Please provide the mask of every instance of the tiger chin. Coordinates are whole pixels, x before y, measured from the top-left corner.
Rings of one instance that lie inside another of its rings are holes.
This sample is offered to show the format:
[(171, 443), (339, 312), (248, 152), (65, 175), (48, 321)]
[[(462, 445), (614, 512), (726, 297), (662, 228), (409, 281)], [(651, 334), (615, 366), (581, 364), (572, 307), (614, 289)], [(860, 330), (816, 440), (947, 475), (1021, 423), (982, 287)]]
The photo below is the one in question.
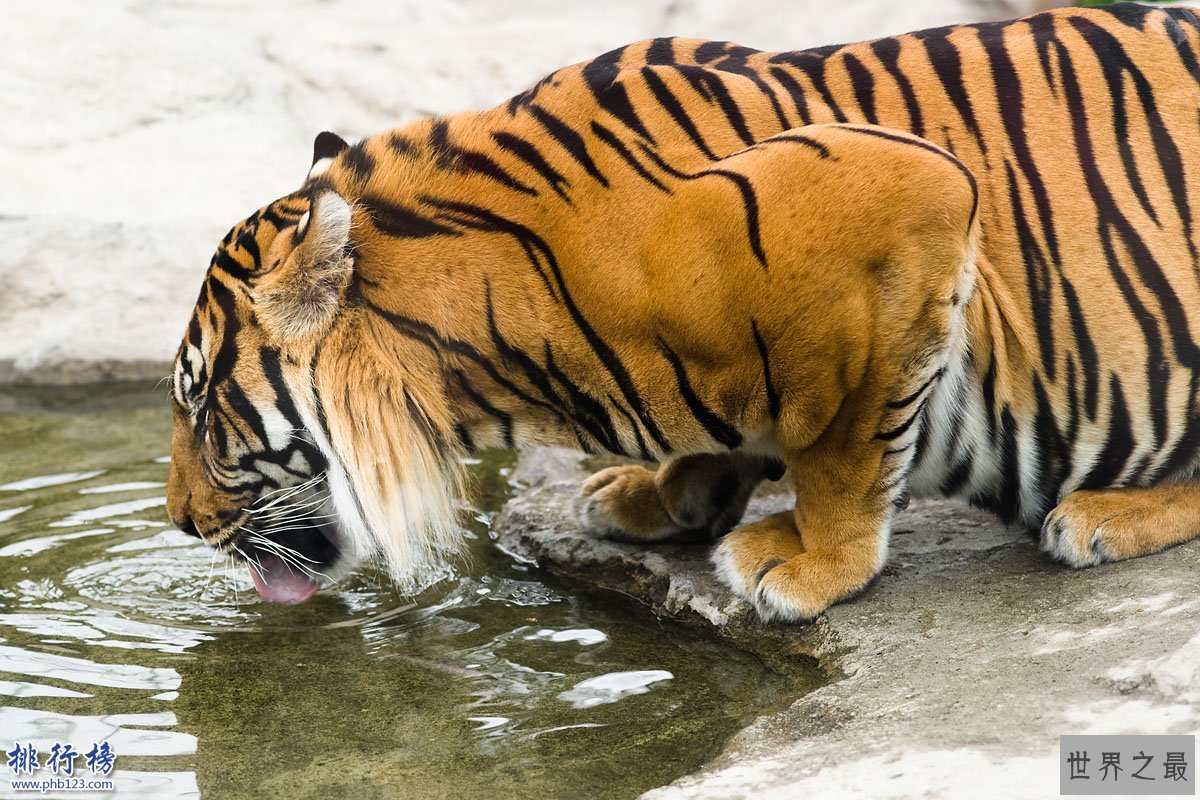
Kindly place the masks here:
[[(913, 494), (961, 498), (1035, 531), (1049, 556), (1076, 567), (1156, 552), (1200, 532), (1200, 493), (1189, 480), (1200, 460), (1199, 351), (1188, 332), (1199, 297), (1192, 210), (1200, 207), (1200, 93), (1182, 48), (1200, 49), (1200, 29), (1188, 12), (1124, 6), (1115, 10), (1065, 9), (1009, 23), (958, 27), (799, 53), (764, 53), (722, 42), (658, 38), (559, 71), (497, 108), (423, 121), (350, 144), (330, 132), (319, 136), (302, 186), (233, 227), (214, 255), (175, 365), (168, 511), (178, 527), (247, 563), (260, 594), (275, 602), (301, 602), (366, 559), (380, 558), (402, 592), (415, 592), (444, 574), (464, 542), (458, 520), (463, 455), (480, 448), (550, 445), (636, 457), (644, 463), (607, 468), (586, 481), (579, 500), (581, 524), (595, 535), (643, 543), (676, 540), (712, 542), (716, 574), (766, 619), (805, 620), (862, 591), (884, 566), (892, 521)], [(795, 509), (746, 524), (740, 519), (757, 484), (782, 478), (796, 491)], [(1139, 93), (1108, 94), (1097, 53), (1121, 59)], [(1146, 137), (1114, 127), (1133, 118), (1153, 123)], [(1064, 131), (1077, 149), (1062, 155)]]

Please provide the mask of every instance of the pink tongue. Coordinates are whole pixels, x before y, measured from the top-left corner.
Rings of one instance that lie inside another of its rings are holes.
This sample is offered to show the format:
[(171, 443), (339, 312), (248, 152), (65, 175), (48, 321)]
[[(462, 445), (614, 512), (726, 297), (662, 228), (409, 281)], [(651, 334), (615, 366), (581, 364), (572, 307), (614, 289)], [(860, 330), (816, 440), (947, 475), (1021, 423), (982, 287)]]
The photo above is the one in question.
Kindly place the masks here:
[(261, 573), (256, 565), (250, 564), (250, 573), (257, 590), (262, 597), (270, 602), (289, 605), (303, 603), (321, 588), (320, 584), (306, 576), (291, 569), (279, 556), (265, 552), (258, 552), (256, 558), (263, 568)]

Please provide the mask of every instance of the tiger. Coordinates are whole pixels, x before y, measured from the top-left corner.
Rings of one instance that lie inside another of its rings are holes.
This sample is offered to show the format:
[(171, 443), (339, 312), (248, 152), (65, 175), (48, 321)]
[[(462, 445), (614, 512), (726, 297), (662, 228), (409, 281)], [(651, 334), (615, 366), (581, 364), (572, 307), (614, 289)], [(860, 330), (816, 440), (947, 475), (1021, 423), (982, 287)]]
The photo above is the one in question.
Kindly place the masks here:
[[(1190, 330), (1200, 316), (1196, 229), (1200, 174), (1200, 22), (1191, 10), (1124, 5), (1061, 9), (1006, 22), (955, 25), (860, 43), (767, 53), (727, 42), (665, 37), (639, 42), (557, 71), (493, 109), (428, 118), (354, 142), (321, 132), (303, 185), (234, 226), (213, 256), (174, 366), (168, 512), (178, 527), (248, 565), (261, 595), (272, 602), (301, 602), (369, 558), (380, 558), (400, 591), (412, 593), (446, 575), (464, 539), (458, 523), (464, 456), (480, 448), (556, 446), (633, 458), (589, 477), (576, 500), (583, 530), (642, 545), (676, 539), (707, 543), (717, 577), (768, 621), (806, 621), (864, 590), (885, 566), (892, 523), (913, 496), (964, 500), (1034, 534), (1047, 557), (1077, 568), (1154, 553), (1200, 533), (1200, 347)], [(742, 525), (749, 497), (764, 480), (787, 480), (795, 508)]]

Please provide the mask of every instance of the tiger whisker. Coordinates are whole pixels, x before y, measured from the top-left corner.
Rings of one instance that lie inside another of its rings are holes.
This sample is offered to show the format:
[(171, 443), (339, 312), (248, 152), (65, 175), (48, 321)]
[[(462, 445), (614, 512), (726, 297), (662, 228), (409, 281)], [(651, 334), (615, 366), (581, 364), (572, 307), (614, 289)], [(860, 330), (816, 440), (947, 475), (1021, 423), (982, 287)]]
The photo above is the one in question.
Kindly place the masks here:
[(270, 514), (264, 515), (258, 519), (261, 521), (266, 521), (277, 520), (283, 518), (293, 518), (306, 515), (306, 512), (325, 503), (328, 499), (328, 495), (323, 495), (308, 499), (303, 502), (299, 502), (280, 509)]
[(318, 494), (306, 497), (300, 500), (291, 501), (294, 495), (285, 496), (278, 499), (272, 506), (273, 507), (279, 503), (290, 501), (264, 514), (263, 512), (267, 508), (259, 509), (252, 513), (256, 516), (264, 517), (268, 518), (283, 513), (289, 513), (293, 511), (301, 505), (313, 503), (315, 499), (328, 497), (328, 493), (321, 494), (318, 489)]
[(295, 551), (270, 540), (254, 535), (251, 540), (268, 551), (275, 554), (288, 565), (289, 569), (294, 566), (300, 572), (314, 578), (321, 577), (327, 581), (333, 582), (328, 576), (301, 563), (299, 559), (311, 560)]
[(298, 525), (285, 525), (281, 527), (273, 527), (254, 530), (253, 533), (263, 535), (273, 535), (281, 533), (302, 530), (308, 530), (313, 526), (309, 524), (300, 524)]
[(260, 503), (262, 499), (284, 493), (282, 497), (278, 497), (264, 505), (257, 506), (253, 504), (249, 507), (241, 509), (250, 514), (260, 513), (297, 494), (319, 483), (325, 476), (324, 472), (312, 478), (294, 486), (280, 488), (264, 494), (259, 499)]
[(240, 555), (250, 563), (257, 567), (260, 577), (265, 571), (260, 561), (244, 551), (238, 545), (234, 545), (232, 550)]
[(253, 521), (258, 525), (273, 524), (292, 521), (303, 518), (323, 518), (336, 515), (332, 512), (320, 515), (313, 513), (321, 510), (320, 506), (329, 498), (321, 498), (320, 502), (292, 506), (285, 510), (259, 518)]
[(290, 556), (300, 559), (311, 564), (317, 564), (318, 562), (305, 556), (294, 549), (285, 546), (281, 543), (256, 535), (251, 537), (251, 540), (269, 549), (286, 558)]

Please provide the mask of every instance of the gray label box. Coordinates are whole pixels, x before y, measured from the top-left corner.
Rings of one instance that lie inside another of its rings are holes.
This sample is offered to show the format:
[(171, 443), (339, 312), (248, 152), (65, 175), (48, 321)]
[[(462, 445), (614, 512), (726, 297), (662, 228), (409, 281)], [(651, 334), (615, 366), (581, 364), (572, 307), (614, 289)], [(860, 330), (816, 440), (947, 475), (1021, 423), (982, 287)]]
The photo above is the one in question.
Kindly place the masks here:
[(1172, 795), (1194, 796), (1196, 792), (1196, 737), (1192, 735), (1062, 735), (1060, 739), (1060, 795)]

